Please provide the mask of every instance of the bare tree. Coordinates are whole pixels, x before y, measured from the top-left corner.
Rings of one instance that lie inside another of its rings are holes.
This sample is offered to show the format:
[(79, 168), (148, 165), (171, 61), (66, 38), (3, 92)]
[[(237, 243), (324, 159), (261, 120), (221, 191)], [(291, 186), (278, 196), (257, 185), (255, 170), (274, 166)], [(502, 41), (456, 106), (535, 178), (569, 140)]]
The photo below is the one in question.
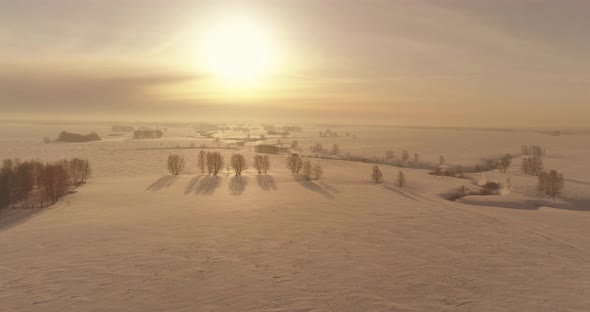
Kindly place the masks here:
[(408, 151), (407, 150), (403, 150), (402, 155), (402, 161), (404, 162), (408, 162), (410, 159), (410, 155)]
[(328, 152), (322, 147), (324, 146), (320, 143), (316, 143), (315, 145), (311, 146), (311, 151), (317, 153), (321, 153)]
[(439, 165), (441, 166), (445, 165), (445, 160), (444, 156), (441, 155), (439, 158)]
[(298, 148), (299, 144), (299, 143), (297, 140), (293, 140), (291, 144), (291, 149), (294, 150)]
[(258, 174), (261, 174), (264, 169), (264, 158), (262, 155), (258, 155), (258, 154), (254, 156), (254, 168), (257, 170)]
[(65, 163), (63, 164), (67, 166), (71, 181), (73, 184), (78, 185), (86, 182), (88, 178), (91, 174), (91, 169), (88, 160), (81, 159), (77, 158), (73, 158)]
[(92, 173), (92, 169), (88, 160), (86, 159), (84, 160), (82, 160), (81, 166), (81, 183), (86, 183), (89, 177), (91, 177)]
[(303, 161), (300, 155), (295, 153), (292, 153), (288, 156), (287, 161), (287, 166), (294, 174), (298, 174), (301, 169), (303, 165)]
[(333, 144), (332, 149), (332, 154), (336, 155), (340, 153), (340, 148), (338, 144)]
[(378, 165), (374, 165), (372, 169), (372, 181), (376, 183), (381, 183), (383, 180), (383, 176), (380, 170)]
[(549, 173), (543, 171), (538, 177), (539, 182), (538, 186), (539, 190), (550, 196), (553, 199), (557, 198), (555, 197), (560, 194), (564, 187), (564, 179), (563, 175), (552, 169)]
[(263, 166), (264, 172), (266, 175), (269, 169), (270, 171), (271, 166), (270, 157), (268, 155), (264, 155), (263, 158)]
[(69, 186), (68, 181), (69, 181), (68, 172), (67, 168), (64, 166), (64, 162), (56, 162), (54, 163), (49, 163), (45, 165), (42, 175), (42, 180), (43, 182), (42, 187), (42, 191), (45, 196), (47, 200), (54, 204), (65, 194)]
[(305, 160), (307, 161), (304, 161), (302, 171), (303, 169), (303, 176), (307, 181), (311, 180), (312, 174), (312, 165), (310, 161), (309, 160)]
[(542, 158), (538, 156), (534, 156), (532, 157), (524, 158), (522, 161), (521, 168), (524, 173), (528, 175), (532, 175), (537, 176), (543, 171), (544, 165)]
[(502, 157), (502, 158), (498, 163), (498, 170), (505, 173), (510, 167), (512, 162), (512, 156), (509, 153)]
[(401, 171), (399, 171), (397, 176), (396, 179), (396, 185), (401, 188), (405, 187), (407, 183), (407, 181), (403, 172)]
[[(213, 175), (217, 175), (219, 171), (221, 171), (224, 165), (224, 159), (220, 152), (212, 152), (210, 158), (211, 167), (212, 173)], [(209, 160), (208, 163), (209, 165)]]
[(387, 150), (385, 154), (385, 158), (388, 159), (395, 159), (396, 156), (394, 151), (390, 150)]
[(207, 152), (206, 155), (206, 165), (209, 176), (210, 175), (213, 173), (214, 169), (213, 170), (214, 165), (213, 154), (212, 152)]
[[(89, 174), (89, 164), (87, 160), (76, 159), (72, 161), (63, 160), (45, 164), (39, 161), (33, 160), (23, 162), (17, 159), (9, 159), (3, 161), (0, 170), (0, 208), (6, 207), (12, 205), (19, 205), (24, 208), (33, 207), (36, 200), (42, 207), (46, 202), (55, 203), (60, 197), (64, 196), (72, 184), (77, 184), (85, 181)], [(73, 178), (71, 174), (75, 175)]]
[(218, 146), (216, 147), (220, 147), (221, 143), (221, 139), (218, 137), (217, 136), (214, 140), (214, 143)]
[(184, 159), (180, 155), (174, 154), (170, 154), (167, 163), (169, 172), (174, 175), (178, 175), (181, 174), (184, 169)]
[(197, 162), (202, 174), (204, 174), (206, 165), (207, 163), (206, 155), (205, 151), (201, 150), (198, 155), (198, 159)]
[(323, 168), (320, 163), (315, 163), (313, 166), (312, 171), (313, 177), (315, 180), (319, 180), (323, 175)]
[(247, 164), (245, 159), (243, 155), (239, 154), (233, 154), (231, 158), (231, 166), (234, 171), (236, 176), (240, 176), (243, 170), (247, 168)]
[(414, 153), (414, 162), (417, 163), (419, 162), (419, 153), (415, 152), (417, 153)]

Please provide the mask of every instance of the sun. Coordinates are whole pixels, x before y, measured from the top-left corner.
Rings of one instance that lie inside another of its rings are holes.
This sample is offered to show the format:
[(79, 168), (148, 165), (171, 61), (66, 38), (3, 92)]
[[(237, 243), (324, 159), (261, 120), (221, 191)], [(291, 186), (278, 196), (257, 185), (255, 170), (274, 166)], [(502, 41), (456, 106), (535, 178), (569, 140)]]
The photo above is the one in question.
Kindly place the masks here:
[(275, 51), (270, 39), (263, 29), (251, 20), (244, 18), (234, 18), (224, 20), (216, 25), (212, 25), (203, 36), (200, 47), (200, 63), (207, 72), (227, 82), (240, 83), (255, 82), (269, 74), (275, 64)]

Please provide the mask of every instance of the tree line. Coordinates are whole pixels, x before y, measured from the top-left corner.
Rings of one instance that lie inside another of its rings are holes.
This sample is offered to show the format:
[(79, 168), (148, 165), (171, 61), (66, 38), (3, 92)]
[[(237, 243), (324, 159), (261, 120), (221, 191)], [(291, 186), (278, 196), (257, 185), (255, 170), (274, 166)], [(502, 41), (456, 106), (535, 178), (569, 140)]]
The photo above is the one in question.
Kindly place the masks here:
[[(210, 152), (200, 151), (197, 157), (197, 165), (203, 175), (206, 171), (210, 175), (217, 175), (223, 168), (225, 164), (225, 160), (223, 156), (220, 152)], [(168, 171), (173, 175), (180, 175), (184, 171), (185, 165), (185, 161), (183, 157), (177, 154), (171, 154), (168, 156), (167, 165)], [(244, 170), (248, 167), (246, 159), (242, 154), (237, 153), (231, 155), (228, 171), (231, 166), (236, 176), (240, 176)], [(257, 154), (254, 158), (253, 165), (259, 174), (268, 172), (271, 167), (270, 157), (267, 155), (261, 155)]]
[(0, 208), (11, 207), (33, 208), (37, 205), (40, 207), (55, 203), (69, 191), (72, 187), (85, 183), (90, 176), (92, 171), (88, 160), (76, 158), (45, 163), (37, 160), (22, 161), (18, 159), (3, 159), (0, 171)]
[(324, 172), (322, 167), (319, 162), (313, 163), (309, 160), (304, 160), (298, 153), (292, 153), (288, 156), (286, 164), (288, 169), (294, 174), (298, 174), (301, 173), (305, 180), (309, 181), (314, 180), (318, 180), (322, 177)]

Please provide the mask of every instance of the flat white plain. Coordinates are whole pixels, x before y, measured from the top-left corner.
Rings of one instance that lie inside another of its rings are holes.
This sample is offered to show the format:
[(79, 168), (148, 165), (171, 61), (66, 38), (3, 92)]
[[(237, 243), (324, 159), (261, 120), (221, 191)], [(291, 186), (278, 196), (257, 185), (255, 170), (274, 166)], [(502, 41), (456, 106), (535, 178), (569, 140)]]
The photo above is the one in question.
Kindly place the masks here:
[[(101, 126), (4, 124), (0, 126), (0, 159), (18, 157), (24, 159), (37, 158), (47, 161), (70, 157), (89, 158), (95, 172), (89, 183), (54, 206), (45, 209), (4, 211), (0, 219), (0, 311), (587, 311), (590, 307), (590, 151), (589, 135), (551, 136), (534, 132), (498, 132), (490, 131), (357, 127), (337, 128), (340, 138), (317, 138), (320, 128), (307, 128), (296, 136), (304, 151), (314, 143), (339, 144), (341, 152), (370, 157), (384, 155), (386, 150), (419, 152), (422, 160), (435, 163), (442, 154), (450, 164), (474, 164), (487, 157), (520, 152), (520, 144), (539, 144), (547, 148), (546, 167), (565, 173), (567, 190), (555, 202), (535, 191), (536, 178), (520, 174), (518, 157), (510, 171), (513, 191), (503, 196), (467, 197), (455, 203), (442, 197), (460, 186), (475, 187), (470, 180), (434, 177), (426, 170), (404, 169), (409, 186), (401, 190), (393, 184), (399, 167), (380, 166), (386, 183), (376, 184), (370, 182), (371, 164), (337, 160), (319, 160), (325, 168), (325, 178), (310, 184), (288, 173), (283, 156), (273, 156), (269, 176), (258, 175), (250, 163), (254, 153), (248, 146), (241, 148), (251, 167), (239, 178), (225, 172), (215, 178), (200, 174), (197, 164), (198, 149), (176, 149), (200, 144), (215, 145), (209, 139), (191, 138), (191, 129), (171, 128), (161, 140), (131, 140), (128, 136), (108, 137), (109, 127)], [(43, 136), (54, 136), (61, 130), (85, 133), (95, 130), (105, 138), (101, 142), (42, 144)], [(167, 175), (165, 162), (169, 153), (182, 154), (187, 162), (187, 172), (176, 178)], [(483, 178), (503, 182), (505, 174), (487, 173)], [(356, 139), (344, 135), (345, 131), (356, 134)], [(222, 149), (227, 159), (233, 151)], [(293, 138), (280, 138), (289, 145)], [(239, 133), (224, 133), (229, 138)]]

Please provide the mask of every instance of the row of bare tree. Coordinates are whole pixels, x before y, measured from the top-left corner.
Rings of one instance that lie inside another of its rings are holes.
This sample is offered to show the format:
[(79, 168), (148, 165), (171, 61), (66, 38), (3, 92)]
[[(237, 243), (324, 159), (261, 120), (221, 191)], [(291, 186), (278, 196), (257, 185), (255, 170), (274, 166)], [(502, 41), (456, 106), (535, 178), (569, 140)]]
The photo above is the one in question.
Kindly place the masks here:
[(524, 155), (529, 155), (541, 157), (545, 155), (546, 154), (546, 150), (540, 146), (538, 145), (522, 145), (521, 147), (523, 156)]
[(323, 168), (320, 163), (313, 163), (309, 160), (304, 160), (299, 154), (295, 153), (291, 153), (287, 159), (287, 168), (294, 174), (298, 174), (301, 172), (306, 181), (315, 180), (319, 180), (323, 175)]
[[(410, 160), (410, 152), (407, 150), (403, 150), (401, 154), (401, 156), (396, 155), (396, 153), (392, 150), (387, 150), (385, 153), (385, 159), (389, 160), (405, 162), (409, 162)], [(419, 153), (414, 153), (413, 156), (413, 162), (418, 163), (420, 158)], [(441, 160), (441, 165), (444, 164), (444, 160)]]
[(551, 172), (541, 172), (538, 177), (538, 190), (548, 195), (553, 199), (560, 194), (564, 187), (564, 179), (563, 175), (554, 170), (549, 171)]
[(542, 173), (544, 168), (544, 164), (542, 158), (538, 156), (533, 156), (535, 157), (528, 157), (523, 159), (522, 161), (521, 168), (524, 173), (528, 175), (538, 176)]
[[(210, 152), (200, 151), (198, 155), (197, 162), (199, 168), (204, 175), (206, 169), (209, 175), (216, 175), (223, 169), (225, 162), (223, 155), (219, 152)], [(174, 175), (179, 175), (184, 171), (185, 165), (185, 161), (183, 157), (177, 154), (170, 154), (168, 158), (167, 165), (169, 172)], [(241, 154), (232, 154), (229, 164), (234, 171), (236, 176), (239, 176), (247, 167), (247, 163), (245, 157)], [(266, 174), (271, 167), (270, 159), (268, 155), (255, 155), (254, 160), (254, 167), (260, 175), (263, 171)]]
[(35, 207), (36, 204), (41, 207), (49, 204), (54, 204), (74, 186), (85, 183), (91, 174), (91, 169), (88, 160), (76, 158), (71, 159), (45, 163), (37, 160), (21, 161), (18, 159), (7, 159), (3, 160), (0, 170), (0, 208), (11, 206), (19, 206), (23, 208)]

